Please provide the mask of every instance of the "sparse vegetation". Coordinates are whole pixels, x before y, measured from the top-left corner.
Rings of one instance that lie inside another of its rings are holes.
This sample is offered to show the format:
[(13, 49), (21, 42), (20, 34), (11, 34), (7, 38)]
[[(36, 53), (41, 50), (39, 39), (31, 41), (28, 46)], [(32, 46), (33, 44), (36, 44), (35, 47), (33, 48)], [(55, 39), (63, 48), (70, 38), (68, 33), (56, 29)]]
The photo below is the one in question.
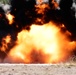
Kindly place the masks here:
[(69, 57), (68, 61), (65, 62), (67, 63), (71, 66), (72, 65), (76, 65), (76, 55), (71, 55), (73, 56)]
[(76, 62), (76, 56), (74, 55), (72, 55), (71, 59), (70, 57), (71, 62)]
[(5, 4), (9, 4), (9, 1), (11, 0), (0, 0), (1, 3)]

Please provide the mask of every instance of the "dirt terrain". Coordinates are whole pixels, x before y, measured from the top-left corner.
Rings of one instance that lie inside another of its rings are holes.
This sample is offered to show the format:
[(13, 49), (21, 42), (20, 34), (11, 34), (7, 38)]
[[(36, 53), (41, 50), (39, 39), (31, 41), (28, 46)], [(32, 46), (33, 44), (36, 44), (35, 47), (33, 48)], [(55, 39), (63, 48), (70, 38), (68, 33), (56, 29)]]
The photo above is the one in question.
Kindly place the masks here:
[(76, 75), (76, 65), (74, 64), (0, 64), (0, 75)]

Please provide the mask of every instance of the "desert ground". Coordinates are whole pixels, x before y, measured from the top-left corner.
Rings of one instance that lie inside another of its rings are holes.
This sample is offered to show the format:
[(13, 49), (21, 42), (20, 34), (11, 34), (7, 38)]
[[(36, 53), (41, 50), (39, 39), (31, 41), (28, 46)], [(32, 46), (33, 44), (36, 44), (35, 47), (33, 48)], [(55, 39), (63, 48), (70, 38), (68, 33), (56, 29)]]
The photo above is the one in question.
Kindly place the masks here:
[(74, 64), (0, 64), (0, 75), (76, 75), (76, 65)]

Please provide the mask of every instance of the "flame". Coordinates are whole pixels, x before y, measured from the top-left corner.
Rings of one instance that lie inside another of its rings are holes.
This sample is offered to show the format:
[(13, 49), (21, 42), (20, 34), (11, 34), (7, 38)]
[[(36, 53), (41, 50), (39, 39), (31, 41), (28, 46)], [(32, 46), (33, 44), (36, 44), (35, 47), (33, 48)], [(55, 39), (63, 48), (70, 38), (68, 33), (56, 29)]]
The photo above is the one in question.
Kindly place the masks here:
[(55, 8), (56, 8), (60, 5), (54, 0), (52, 0), (52, 4), (53, 3)]
[(52, 4), (53, 4), (53, 6), (49, 8), (52, 9), (57, 9), (59, 7), (59, 3), (58, 5), (57, 1), (53, 0), (49, 0), (49, 3)]
[(18, 33), (16, 44), (10, 51), (8, 55), (10, 56), (6, 58), (10, 58), (11, 62), (12, 61), (18, 62), (16, 61), (20, 60), (24, 63), (56, 63), (64, 61), (68, 58), (72, 51), (75, 47), (75, 42), (73, 41), (74, 42), (70, 42), (67, 36), (68, 34), (69, 36), (69, 34), (65, 32), (66, 33), (62, 33), (59, 27), (55, 26), (57, 25), (52, 22), (49, 22), (49, 23), (39, 26), (41, 25), (37, 25), (33, 24), (30, 26), (30, 30), (29, 31), (27, 30), (22, 30), (22, 31)]
[(11, 36), (9, 35), (6, 36), (6, 37), (2, 39), (2, 48), (1, 46), (0, 50), (5, 52), (8, 47), (8, 43), (9, 44), (11, 40)]
[(10, 25), (14, 22), (14, 19), (15, 17), (9, 13), (7, 13), (6, 16), (8, 20)]
[(49, 9), (49, 5), (44, 3), (45, 4), (40, 4), (35, 6), (36, 8), (37, 13), (40, 14), (44, 14), (45, 11), (47, 11), (46, 8)]

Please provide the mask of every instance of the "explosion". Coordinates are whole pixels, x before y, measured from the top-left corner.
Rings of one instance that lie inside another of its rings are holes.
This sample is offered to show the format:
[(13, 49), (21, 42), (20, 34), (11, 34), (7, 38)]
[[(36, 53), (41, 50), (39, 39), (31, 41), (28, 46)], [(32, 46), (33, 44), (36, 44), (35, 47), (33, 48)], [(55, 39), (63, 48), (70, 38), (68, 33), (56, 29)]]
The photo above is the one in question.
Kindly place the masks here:
[(71, 43), (67, 36), (70, 35), (67, 32), (63, 34), (60, 29), (60, 28), (55, 25), (54, 23), (50, 22), (49, 23), (42, 25), (43, 26), (33, 24), (30, 26), (30, 30), (29, 31), (27, 30), (22, 30), (22, 31), (18, 33), (16, 44), (10, 51), (8, 54), (10, 56), (6, 58), (8, 58), (13, 62), (17, 62), (21, 60), (21, 62), (28, 63), (56, 63), (64, 61), (68, 58), (72, 51), (75, 47), (75, 43), (74, 41), (72, 42)]
[[(70, 28), (69, 24), (71, 25), (71, 21), (70, 24), (67, 19), (67, 22), (64, 22), (64, 19), (63, 14), (66, 12), (58, 9), (56, 9), (60, 6), (53, 0), (49, 1), (49, 3), (43, 3), (43, 0), (36, 0), (41, 4), (35, 5), (37, 4), (33, 5), (35, 2), (31, 3), (33, 2), (30, 1), (22, 2), (23, 7), (23, 8), (12, 5), (11, 10), (12, 8), (11, 12), (5, 15), (5, 18), (8, 20), (7, 23), (3, 19), (1, 13), (1, 17), (5, 24), (6, 24), (8, 28), (9, 26), (8, 30), (10, 29), (10, 33), (8, 32), (8, 35), (2, 37), (1, 40), (1, 45), (0, 50), (3, 54), (3, 52), (6, 54), (4, 58), (1, 58), (3, 63), (35, 63), (55, 63), (66, 62), (73, 53), (74, 50), (75, 52), (76, 46), (76, 42), (75, 40), (71, 40), (71, 38), (75, 33), (73, 29), (75, 29), (75, 25), (74, 28)], [(29, 5), (29, 2), (32, 4), (27, 8), (27, 2)], [(21, 0), (19, 4), (20, 6), (21, 2)], [(57, 13), (60, 12), (60, 15)], [(23, 5), (23, 3), (24, 3), (26, 4)], [(11, 33), (13, 32), (14, 30), (14, 33)], [(31, 8), (32, 7), (34, 8)]]

